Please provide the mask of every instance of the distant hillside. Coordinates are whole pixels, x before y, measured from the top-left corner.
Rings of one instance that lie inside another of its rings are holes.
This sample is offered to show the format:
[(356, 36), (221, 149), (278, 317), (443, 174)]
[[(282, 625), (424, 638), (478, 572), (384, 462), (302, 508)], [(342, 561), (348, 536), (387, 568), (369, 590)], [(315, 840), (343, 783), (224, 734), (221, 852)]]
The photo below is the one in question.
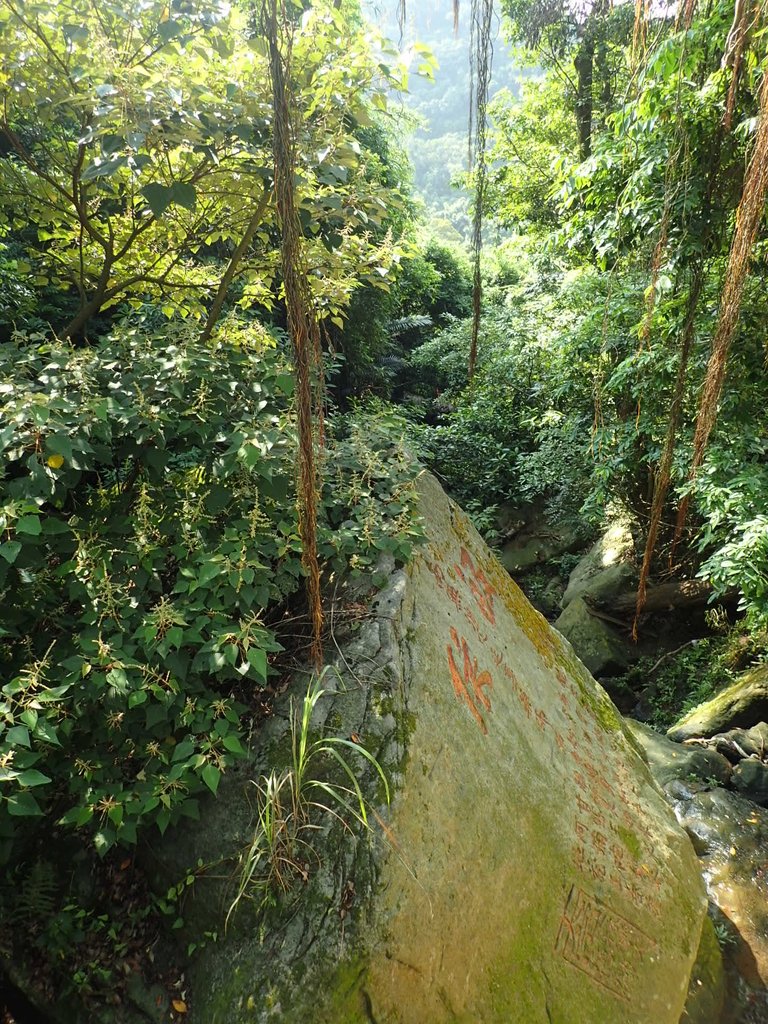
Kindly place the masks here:
[[(403, 48), (416, 41), (430, 46), (439, 64), (434, 83), (412, 76), (407, 106), (424, 122), (407, 142), (407, 150), (414, 168), (416, 193), (424, 202), (436, 233), (446, 238), (469, 239), (469, 193), (450, 184), (467, 168), (467, 134), (469, 102), (469, 5), (461, 12), (458, 34), (454, 32), (451, 0), (413, 0), (408, 6), (406, 23), (403, 28)], [(504, 87), (517, 95), (519, 78), (531, 71), (516, 68), (513, 55), (500, 37), (500, 23), (496, 24), (491, 96)], [(398, 40), (400, 33), (396, 15), (396, 1), (390, 0), (385, 5), (380, 1), (369, 7), (369, 16), (391, 38)]]

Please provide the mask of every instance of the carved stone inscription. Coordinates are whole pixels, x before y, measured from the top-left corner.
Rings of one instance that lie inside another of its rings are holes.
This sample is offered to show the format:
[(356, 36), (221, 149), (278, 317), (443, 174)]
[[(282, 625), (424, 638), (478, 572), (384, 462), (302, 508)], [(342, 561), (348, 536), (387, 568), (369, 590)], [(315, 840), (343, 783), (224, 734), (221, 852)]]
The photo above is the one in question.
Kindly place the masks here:
[(573, 885), (570, 891), (562, 916), (554, 949), (567, 961), (590, 977), (593, 982), (627, 1002), (633, 1001), (637, 994), (634, 988), (638, 964), (658, 955), (657, 943), (628, 920), (613, 911), (600, 900)]
[[(523, 715), (544, 741), (551, 743), (573, 789), (572, 866), (578, 888), (574, 886), (556, 945), (566, 958), (599, 982), (598, 968), (586, 970), (582, 962), (592, 948), (586, 938), (578, 943), (567, 922), (619, 918), (601, 899), (645, 912), (654, 916), (663, 902), (664, 881), (660, 876), (651, 836), (637, 785), (614, 750), (615, 737), (597, 720), (595, 708), (600, 699), (588, 683), (576, 677), (548, 632), (543, 641), (537, 632), (539, 616), (523, 602), (526, 619), (523, 628), (554, 674), (555, 686), (544, 691), (519, 677), (494, 641), (500, 605), (508, 607), (504, 582), (462, 546), (457, 561), (439, 558), (426, 562), (437, 586), (448, 598), (464, 622), (450, 627), (446, 645), (447, 673), (457, 700), (462, 701), (485, 736), (491, 726), (493, 693), (502, 687), (515, 698)], [(647, 941), (638, 929), (618, 935), (608, 927), (589, 941), (608, 943), (611, 948), (634, 949), (633, 943)], [(628, 952), (627, 973), (631, 973), (631, 958)]]

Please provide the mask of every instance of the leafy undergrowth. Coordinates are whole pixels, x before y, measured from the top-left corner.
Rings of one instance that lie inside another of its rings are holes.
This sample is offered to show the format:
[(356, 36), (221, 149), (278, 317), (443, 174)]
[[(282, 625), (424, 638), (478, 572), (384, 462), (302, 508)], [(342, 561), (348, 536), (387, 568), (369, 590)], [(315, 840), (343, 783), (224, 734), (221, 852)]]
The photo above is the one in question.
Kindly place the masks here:
[(732, 683), (738, 674), (757, 662), (764, 660), (768, 651), (768, 634), (764, 631), (753, 631), (744, 620), (730, 626), (714, 612), (709, 618), (713, 634), (690, 641), (679, 649), (668, 654), (642, 657), (621, 679), (631, 690), (640, 695), (640, 709), (651, 725), (663, 732), (668, 729), (685, 713), (707, 700)]
[[(0, 595), (5, 611), (0, 639), (0, 849), (8, 881), (32, 871), (41, 842), (78, 845), (120, 864), (143, 831), (197, 816), (199, 795), (217, 791), (222, 773), (241, 755), (251, 718), (267, 712), (283, 646), (276, 632), (286, 620), (301, 621), (302, 568), (294, 488), (295, 446), (291, 368), (264, 329), (232, 323), (215, 344), (200, 345), (192, 328), (171, 325), (159, 334), (126, 325), (103, 343), (82, 351), (45, 338), (19, 337), (0, 356)], [(319, 548), (326, 578), (371, 571), (383, 553), (405, 562), (420, 532), (412, 517), (415, 465), (400, 441), (403, 425), (394, 414), (372, 417), (362, 412), (328, 422), (321, 494)], [(98, 957), (83, 984), (85, 989), (113, 983), (99, 978)], [(101, 919), (99, 905), (85, 903), (86, 922)], [(77, 909), (67, 912), (56, 927), (69, 927)], [(87, 958), (88, 936), (80, 941)]]
[[(91, 849), (70, 846), (66, 851), (73, 858), (65, 864), (61, 847), (42, 847), (7, 872), (0, 886), (0, 911), (7, 926), (0, 949), (3, 959), (22, 967), (24, 989), (43, 1005), (78, 1005), (92, 1011), (94, 1020), (111, 1019), (123, 1007), (148, 1002), (168, 1020), (182, 1021), (186, 1007), (186, 982), (182, 960), (162, 938), (164, 930), (179, 920), (181, 895), (194, 881), (194, 872), (161, 898), (154, 894), (132, 858), (116, 848), (102, 858)], [(34, 964), (34, 974), (26, 973)]]

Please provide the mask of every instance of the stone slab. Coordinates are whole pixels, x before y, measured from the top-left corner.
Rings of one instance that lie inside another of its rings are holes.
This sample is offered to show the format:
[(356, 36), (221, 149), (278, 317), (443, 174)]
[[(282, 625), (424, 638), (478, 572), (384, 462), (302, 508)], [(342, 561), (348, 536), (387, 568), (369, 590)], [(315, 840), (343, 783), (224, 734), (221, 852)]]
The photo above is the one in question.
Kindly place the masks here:
[(319, 845), (317, 869), (303, 891), (283, 905), (284, 917), (244, 928), (201, 955), (192, 983), (190, 1024), (481, 1024), (679, 1024), (698, 947), (707, 904), (694, 850), (656, 786), (612, 703), (557, 632), (533, 609), (468, 521), (427, 474), (418, 483), (428, 540), (406, 572), (394, 573), (357, 638), (342, 647), (342, 679), (325, 720), (341, 736), (357, 735), (387, 767), (396, 793), (391, 809), (378, 808), (384, 822), (384, 841)]

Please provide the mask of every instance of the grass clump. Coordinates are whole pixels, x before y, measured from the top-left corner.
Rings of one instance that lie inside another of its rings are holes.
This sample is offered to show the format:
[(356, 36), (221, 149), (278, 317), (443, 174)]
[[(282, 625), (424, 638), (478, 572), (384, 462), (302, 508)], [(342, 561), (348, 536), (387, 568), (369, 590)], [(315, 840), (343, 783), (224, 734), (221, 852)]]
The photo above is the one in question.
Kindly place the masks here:
[[(256, 901), (259, 910), (273, 903), (281, 893), (287, 893), (299, 879), (307, 882), (313, 861), (319, 866), (321, 858), (311, 841), (312, 834), (323, 830), (334, 820), (350, 832), (356, 827), (372, 833), (371, 815), (376, 815), (361, 787), (360, 770), (354, 767), (350, 755), (363, 758), (374, 770), (382, 784), (386, 803), (390, 803), (390, 789), (385, 773), (376, 758), (360, 744), (350, 739), (324, 736), (312, 740), (311, 725), (314, 709), (327, 691), (321, 686), (327, 669), (311, 680), (301, 702), (291, 701), (290, 721), (291, 741), (291, 764), (280, 771), (274, 769), (253, 783), (257, 794), (256, 822), (251, 842), (241, 855), (236, 894), (228, 910), (227, 923), (245, 898)], [(327, 776), (334, 768), (343, 781), (331, 781)]]

